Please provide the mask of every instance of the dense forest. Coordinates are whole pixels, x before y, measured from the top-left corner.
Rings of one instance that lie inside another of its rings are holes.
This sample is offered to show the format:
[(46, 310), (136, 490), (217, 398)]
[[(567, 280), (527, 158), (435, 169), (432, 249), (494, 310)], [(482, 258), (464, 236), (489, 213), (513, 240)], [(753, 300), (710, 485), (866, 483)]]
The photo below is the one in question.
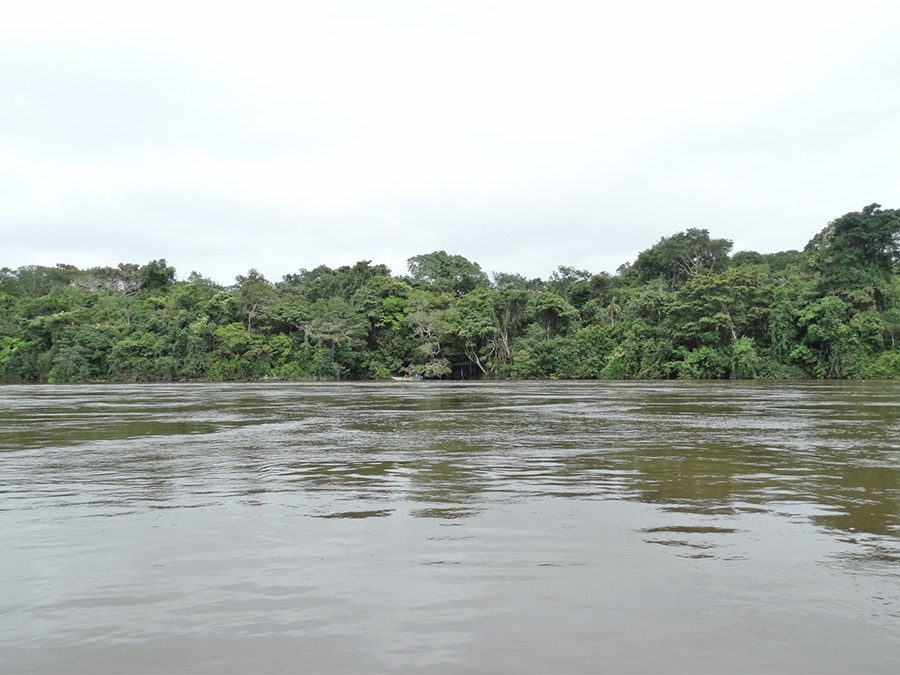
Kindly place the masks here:
[(711, 238), (707, 229), (691, 229), (663, 238), (613, 275), (560, 266), (546, 281), (503, 272), (488, 276), (476, 262), (440, 251), (411, 257), (406, 276), (392, 276), (387, 267), (362, 260), (351, 267), (302, 269), (274, 284), (252, 269), (226, 289), (195, 272), (182, 282), (165, 260), (82, 270), (65, 264), (0, 269), (0, 382), (244, 380), (276, 375), (285, 379), (384, 379), (397, 374), (420, 374), (427, 378), (601, 378), (606, 379), (701, 378), (900, 378), (900, 212), (873, 204), (832, 221), (800, 251), (732, 253), (732, 241)]

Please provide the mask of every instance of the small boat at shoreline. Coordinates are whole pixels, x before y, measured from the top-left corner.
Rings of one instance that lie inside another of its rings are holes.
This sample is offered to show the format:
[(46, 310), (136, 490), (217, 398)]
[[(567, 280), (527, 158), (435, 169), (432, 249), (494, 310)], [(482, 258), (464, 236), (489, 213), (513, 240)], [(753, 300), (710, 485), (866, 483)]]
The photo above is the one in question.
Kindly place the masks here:
[(391, 379), (393, 381), (421, 381), (424, 379), (421, 375), (417, 374), (413, 376), (392, 376)]

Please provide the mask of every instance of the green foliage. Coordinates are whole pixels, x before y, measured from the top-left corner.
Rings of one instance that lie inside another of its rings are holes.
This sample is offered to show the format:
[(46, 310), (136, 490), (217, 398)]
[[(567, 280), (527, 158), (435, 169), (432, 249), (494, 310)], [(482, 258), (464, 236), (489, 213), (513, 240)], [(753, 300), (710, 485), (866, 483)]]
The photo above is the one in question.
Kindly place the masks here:
[(4, 268), (0, 269), (0, 292), (16, 297), (28, 297), (33, 298), (43, 296), (66, 287), (79, 277), (80, 273), (75, 267), (68, 265), (58, 265), (52, 268), (34, 265), (21, 267), (15, 270)]
[(577, 310), (563, 298), (551, 292), (542, 292), (529, 296), (526, 313), (541, 330), (545, 332), (548, 340), (555, 335), (565, 334), (577, 327), (580, 316)]
[(274, 284), (253, 268), (226, 289), (194, 272), (182, 282), (164, 259), (81, 270), (68, 265), (0, 268), (0, 382), (151, 381), (205, 379), (240, 380), (275, 375), (291, 379), (385, 378), (403, 373), (435, 378), (503, 377), (520, 378), (900, 378), (900, 213), (873, 205), (830, 222), (803, 250), (773, 253), (739, 252), (729, 257), (731, 242), (695, 228), (663, 238), (615, 276), (560, 266), (546, 282), (513, 274), (494, 274), (492, 285), (477, 263), (439, 251), (409, 258), (409, 277), (392, 277), (387, 267), (364, 261), (346, 267), (303, 269)]
[(661, 277), (671, 291), (677, 290), (691, 278), (699, 274), (710, 274), (722, 272), (729, 265), (729, 253), (733, 245), (731, 241), (726, 239), (711, 239), (708, 230), (692, 228), (669, 237), (664, 237), (654, 246), (640, 253), (629, 271), (641, 281), (645, 282)]
[(510, 287), (522, 291), (534, 291), (545, 290), (546, 284), (539, 278), (529, 280), (525, 277), (519, 274), (496, 272), (491, 274), (493, 282), (492, 287), (497, 290), (501, 290)]
[(493, 299), (490, 292), (480, 287), (461, 297), (446, 314), (444, 325), (444, 338), (449, 341), (456, 340), (468, 360), (476, 366), (482, 373), (487, 374), (489, 369), (494, 370), (492, 359), (496, 348), (497, 320)]
[(572, 306), (579, 309), (593, 297), (594, 293), (590, 283), (592, 278), (591, 273), (585, 270), (579, 270), (569, 266), (559, 266), (550, 276), (547, 286), (548, 291), (562, 298)]
[(16, 383), (32, 381), (36, 380), (38, 376), (38, 370), (36, 364), (36, 359), (38, 352), (35, 344), (17, 337), (0, 336), (0, 381)]
[(417, 281), (424, 281), (443, 291), (451, 292), (459, 298), (479, 287), (485, 288), (489, 285), (487, 276), (478, 264), (470, 261), (459, 255), (449, 255), (444, 251), (437, 251), (432, 253), (415, 256), (408, 260), (408, 269), (412, 278)]
[(510, 364), (514, 361), (513, 350), (513, 344), (515, 340), (522, 332), (527, 322), (527, 313), (529, 305), (529, 295), (527, 291), (514, 286), (509, 285), (492, 294), (497, 329), (496, 333), (495, 354), (498, 365)]
[(762, 270), (751, 267), (736, 267), (717, 275), (694, 276), (677, 292), (667, 311), (667, 321), (671, 333), (680, 344), (692, 349), (704, 345), (714, 347), (726, 347), (740, 337), (745, 336), (764, 340), (767, 332), (767, 319), (772, 304), (774, 287), (766, 278)]
[(262, 315), (274, 304), (276, 297), (276, 292), (266, 279), (254, 269), (251, 269), (246, 277), (241, 276), (237, 277), (238, 287), (230, 295), (233, 302), (234, 309), (239, 317), (246, 323), (248, 330), (253, 330), (258, 319)]
[(141, 290), (156, 291), (166, 290), (174, 284), (175, 278), (175, 268), (168, 266), (165, 259), (158, 260), (149, 262), (138, 270), (138, 278), (140, 282)]
[(732, 346), (732, 351), (730, 367), (732, 377), (738, 379), (754, 379), (758, 376), (762, 369), (762, 362), (756, 348), (753, 338), (745, 336), (736, 340)]
[(730, 263), (732, 267), (747, 266), (758, 266), (765, 265), (772, 273), (783, 272), (793, 267), (800, 265), (804, 262), (804, 256), (801, 252), (794, 250), (765, 254), (761, 254), (754, 251), (741, 251), (732, 255)]
[(882, 352), (874, 361), (870, 363), (863, 373), (863, 377), (870, 379), (900, 379), (900, 352), (896, 351)]
[(807, 305), (799, 314), (799, 325), (805, 332), (800, 345), (790, 355), (805, 367), (814, 377), (831, 378), (864, 377), (871, 363), (877, 356), (882, 347), (885, 326), (879, 314), (873, 310), (858, 312), (847, 302), (836, 296), (827, 296)]
[(809, 242), (806, 249), (811, 266), (820, 273), (820, 288), (823, 294), (837, 295), (859, 307), (872, 306), (880, 310), (886, 309), (885, 292), (900, 260), (900, 210), (882, 210), (878, 204), (871, 204), (860, 211), (848, 213), (832, 222)]
[(390, 277), (390, 270), (384, 265), (371, 265), (371, 261), (361, 261), (352, 266), (343, 266), (334, 270), (324, 265), (319, 266), (312, 270), (301, 269), (297, 274), (290, 274), (283, 277), (283, 285), (291, 287), (294, 293), (311, 302), (332, 297), (339, 297), (348, 300), (369, 281), (377, 277)]
[(578, 331), (561, 345), (560, 355), (554, 374), (561, 378), (598, 379), (602, 377), (610, 356), (616, 344), (611, 326), (592, 325), (583, 328)]
[(626, 329), (617, 334), (618, 340), (600, 374), (602, 379), (650, 379), (667, 378), (674, 375), (670, 365), (675, 354), (671, 340), (657, 327), (651, 326), (641, 319), (634, 319)]
[(667, 363), (667, 370), (680, 379), (719, 379), (728, 378), (730, 371), (730, 358), (726, 349), (704, 345), (692, 350), (681, 350), (682, 359)]

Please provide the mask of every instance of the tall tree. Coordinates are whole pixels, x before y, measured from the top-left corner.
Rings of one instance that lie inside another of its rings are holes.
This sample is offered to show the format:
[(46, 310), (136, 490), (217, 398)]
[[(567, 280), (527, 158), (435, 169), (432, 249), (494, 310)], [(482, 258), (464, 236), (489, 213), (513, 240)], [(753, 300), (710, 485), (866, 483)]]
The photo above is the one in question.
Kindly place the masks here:
[(485, 374), (494, 368), (493, 358), (496, 348), (497, 320), (493, 298), (489, 290), (478, 288), (460, 298), (446, 314), (445, 329), (449, 335), (454, 336), (458, 339), (467, 358)]
[(714, 346), (726, 346), (742, 337), (749, 337), (759, 341), (765, 340), (768, 334), (766, 321), (773, 299), (773, 286), (758, 267), (736, 267), (718, 275), (694, 277), (682, 287), (669, 307), (667, 317), (671, 333), (686, 346), (692, 349), (703, 345)]
[(640, 281), (646, 282), (661, 276), (671, 290), (677, 290), (695, 275), (719, 273), (725, 270), (729, 263), (729, 256), (733, 243), (727, 239), (711, 239), (708, 230), (692, 228), (668, 237), (664, 237), (654, 246), (640, 253), (628, 272), (636, 275)]
[(437, 287), (441, 290), (450, 292), (460, 297), (479, 287), (487, 287), (489, 283), (488, 278), (478, 263), (473, 262), (459, 255), (448, 255), (444, 250), (418, 255), (408, 259), (408, 269), (411, 276), (414, 280), (427, 282)]
[(880, 310), (886, 309), (886, 294), (890, 279), (900, 261), (900, 210), (882, 210), (879, 204), (873, 203), (858, 212), (848, 213), (830, 223), (810, 241), (805, 250), (812, 266), (821, 274), (820, 291), (826, 295), (838, 295), (858, 307), (872, 306)]
[(247, 330), (252, 332), (258, 317), (274, 304), (277, 295), (270, 283), (255, 268), (250, 270), (246, 276), (239, 275), (236, 279), (239, 286), (233, 293), (236, 309), (246, 322)]
[(175, 281), (175, 268), (168, 265), (165, 259), (151, 261), (138, 270), (138, 277), (140, 284), (141, 290), (149, 290), (154, 291), (167, 289), (173, 285)]

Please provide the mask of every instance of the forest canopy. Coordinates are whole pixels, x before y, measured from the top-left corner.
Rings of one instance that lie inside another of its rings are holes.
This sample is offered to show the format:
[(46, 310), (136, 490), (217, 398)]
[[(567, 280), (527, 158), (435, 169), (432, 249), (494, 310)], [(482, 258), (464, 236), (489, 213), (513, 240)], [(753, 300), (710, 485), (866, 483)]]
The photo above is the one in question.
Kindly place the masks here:
[(386, 266), (366, 261), (333, 269), (324, 265), (290, 274), (273, 283), (253, 268), (225, 288), (194, 272), (182, 281), (164, 259), (82, 270), (65, 264), (0, 269), (0, 380), (5, 383), (119, 381), (244, 380), (275, 376), (285, 379), (382, 379), (401, 374), (438, 378), (724, 379), (729, 378), (900, 378), (900, 212), (872, 204), (828, 223), (802, 250), (771, 253), (732, 250), (731, 240), (712, 238), (706, 229), (689, 229), (663, 238), (613, 275), (560, 266), (547, 280), (526, 278), (511, 271), (486, 274), (478, 263), (442, 250), (410, 257), (406, 275), (393, 276)]

